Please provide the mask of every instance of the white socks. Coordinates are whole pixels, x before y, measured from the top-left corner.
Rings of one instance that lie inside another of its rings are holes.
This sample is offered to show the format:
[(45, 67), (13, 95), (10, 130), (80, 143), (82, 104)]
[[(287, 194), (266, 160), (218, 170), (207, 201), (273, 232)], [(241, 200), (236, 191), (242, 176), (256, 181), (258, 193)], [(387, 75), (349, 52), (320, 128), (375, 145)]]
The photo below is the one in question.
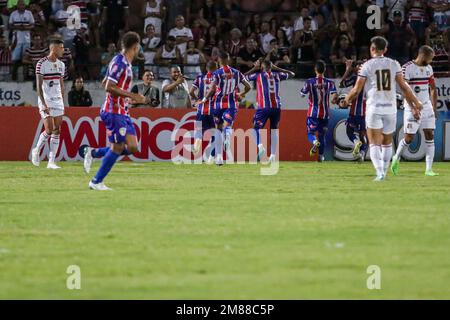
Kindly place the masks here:
[(48, 140), (50, 136), (49, 136), (45, 131), (40, 134), (36, 147), (39, 152), (40, 152), (43, 146)]
[(278, 138), (279, 140), (278, 133), (278, 129), (272, 129), (271, 132), (271, 155), (275, 155), (277, 154)]
[(55, 160), (56, 154), (58, 150), (60, 138), (60, 135), (58, 134), (53, 134), (51, 135), (50, 144), (49, 162), (54, 164)]
[(396, 154), (395, 155), (396, 159), (400, 161), (401, 157), (402, 154), (404, 149), (409, 147), (409, 144), (403, 139), (402, 139), (399, 144), (397, 148)]
[(425, 140), (426, 148), (426, 171), (428, 171), (432, 169), (432, 167), (435, 151), (435, 147), (434, 140)]
[(382, 145), (381, 147), (382, 151), (383, 169), (383, 173), (386, 177), (387, 172), (389, 168), (390, 163), (392, 156), (393, 150), (392, 143), (388, 145)]
[(382, 156), (382, 152), (381, 147), (380, 145), (370, 144), (370, 157), (377, 174), (377, 176), (380, 176), (384, 174), (384, 169), (383, 171), (384, 164)]

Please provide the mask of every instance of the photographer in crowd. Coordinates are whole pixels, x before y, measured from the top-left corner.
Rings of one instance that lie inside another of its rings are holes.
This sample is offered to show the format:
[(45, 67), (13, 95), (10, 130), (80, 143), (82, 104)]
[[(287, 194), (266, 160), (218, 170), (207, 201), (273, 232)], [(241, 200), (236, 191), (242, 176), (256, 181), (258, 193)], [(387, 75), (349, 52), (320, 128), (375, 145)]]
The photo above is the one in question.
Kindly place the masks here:
[(159, 107), (160, 103), (160, 93), (158, 88), (152, 85), (152, 82), (155, 78), (154, 73), (149, 70), (145, 70), (142, 78), (143, 82), (142, 84), (137, 84), (132, 87), (131, 92), (141, 94), (146, 98), (146, 102), (143, 104), (136, 104), (132, 107), (150, 107), (154, 108)]

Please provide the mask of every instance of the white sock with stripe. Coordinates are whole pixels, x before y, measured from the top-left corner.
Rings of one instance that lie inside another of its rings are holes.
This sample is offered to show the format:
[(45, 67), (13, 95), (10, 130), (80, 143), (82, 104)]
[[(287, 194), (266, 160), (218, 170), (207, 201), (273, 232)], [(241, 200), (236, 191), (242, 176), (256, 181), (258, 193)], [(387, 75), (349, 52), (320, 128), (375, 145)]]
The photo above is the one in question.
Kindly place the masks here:
[(36, 147), (38, 150), (40, 152), (45, 142), (46, 143), (50, 137), (45, 131), (40, 134)]
[(401, 158), (401, 156), (405, 148), (408, 148), (410, 144), (406, 143), (405, 139), (402, 139), (399, 144), (397, 148), (397, 150), (395, 156), (397, 160), (400, 160)]
[(435, 150), (435, 145), (434, 140), (427, 140), (425, 141), (426, 147), (426, 171), (432, 170), (432, 166), (434, 158)]
[(56, 154), (58, 150), (60, 139), (60, 135), (58, 134), (53, 134), (51, 135), (50, 144), (49, 162), (53, 163), (55, 162)]

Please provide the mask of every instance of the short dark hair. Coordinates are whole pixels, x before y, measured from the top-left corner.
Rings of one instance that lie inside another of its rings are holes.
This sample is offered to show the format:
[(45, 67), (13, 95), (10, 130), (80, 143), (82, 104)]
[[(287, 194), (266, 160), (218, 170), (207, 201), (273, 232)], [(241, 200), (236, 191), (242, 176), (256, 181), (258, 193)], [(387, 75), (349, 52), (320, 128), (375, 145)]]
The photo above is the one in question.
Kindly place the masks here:
[(219, 58), (222, 60), (228, 60), (230, 58), (229, 53), (225, 51), (221, 51), (219, 54)]
[(263, 64), (266, 69), (271, 69), (272, 64), (270, 60), (263, 60), (261, 63), (262, 66)]
[(175, 43), (176, 39), (174, 36), (171, 36), (169, 35), (166, 40), (167, 41), (174, 41)]
[(433, 48), (427, 45), (424, 45), (420, 47), (418, 53), (421, 54), (428, 56), (434, 55), (435, 53)]
[(303, 18), (303, 21), (311, 21), (312, 23), (312, 18), (308, 16), (308, 17)]
[(388, 42), (384, 37), (380, 36), (376, 36), (371, 39), (371, 44), (375, 47), (377, 51), (384, 51), (388, 46)]
[(143, 74), (143, 75), (148, 72), (152, 74), (154, 77), (154, 72), (153, 71), (148, 69), (144, 69)]
[[(275, 38), (271, 40), (270, 43), (270, 44), (275, 43), (277, 43), (277, 39)], [(284, 32), (284, 31), (283, 30), (283, 32)]]
[(326, 68), (326, 63), (322, 60), (317, 60), (315, 64), (315, 69), (317, 73), (322, 74), (325, 72)]
[(49, 42), (50, 45), (55, 44), (64, 44), (64, 41), (62, 39), (54, 38), (52, 39), (50, 39)]
[(209, 61), (206, 66), (206, 69), (209, 71), (213, 69), (217, 69), (217, 63), (214, 61)]
[(130, 31), (130, 32), (125, 33), (125, 34), (122, 39), (122, 45), (125, 50), (129, 50), (130, 49), (135, 45), (140, 43), (140, 35), (135, 32)]
[(174, 69), (180, 70), (181, 72), (181, 70), (180, 66), (176, 65), (171, 65), (170, 67), (170, 71), (172, 71)]

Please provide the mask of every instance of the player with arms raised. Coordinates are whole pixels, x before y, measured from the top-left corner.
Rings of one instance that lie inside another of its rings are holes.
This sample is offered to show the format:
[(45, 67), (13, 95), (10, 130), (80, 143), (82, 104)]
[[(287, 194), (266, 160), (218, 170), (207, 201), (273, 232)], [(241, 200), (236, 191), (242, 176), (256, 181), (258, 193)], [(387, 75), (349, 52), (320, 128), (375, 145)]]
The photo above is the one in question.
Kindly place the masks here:
[(89, 173), (93, 158), (99, 158), (103, 157), (102, 163), (96, 175), (89, 183), (89, 188), (95, 190), (112, 190), (103, 183), (104, 179), (110, 171), (118, 158), (122, 155), (130, 155), (137, 151), (137, 144), (136, 133), (131, 119), (128, 113), (128, 105), (131, 98), (131, 103), (136, 104), (145, 103), (146, 98), (142, 95), (130, 92), (132, 81), (132, 62), (138, 54), (140, 49), (140, 38), (138, 34), (134, 32), (127, 32), (122, 39), (122, 52), (114, 57), (111, 61), (108, 68), (106, 76), (103, 82), (106, 92), (106, 100), (101, 109), (100, 116), (106, 127), (110, 146), (105, 148), (95, 149), (88, 147), (86, 148), (84, 165), (86, 173)]
[[(237, 113), (239, 100), (244, 99), (247, 93), (251, 90), (251, 86), (240, 71), (229, 66), (229, 54), (223, 51), (219, 55), (219, 60), (220, 68), (214, 72), (214, 81), (211, 88), (203, 99), (196, 102), (197, 106), (206, 102), (214, 96), (215, 101), (214, 120), (217, 129), (215, 135), (216, 159), (216, 165), (223, 165), (222, 149), (223, 145), (227, 151), (231, 144), (232, 126)], [(245, 88), (243, 92), (239, 92), (239, 84), (243, 84)]]
[(316, 76), (317, 77), (308, 79), (301, 90), (299, 95), (304, 96), (309, 95), (309, 108), (307, 114), (307, 130), (308, 140), (313, 144), (310, 153), (311, 157), (318, 152), (319, 152), (318, 162), (324, 161), (325, 141), (325, 136), (328, 129), (328, 124), (330, 112), (330, 95), (332, 95), (332, 103), (337, 103), (338, 98), (335, 83), (331, 80), (324, 77), (326, 66), (324, 61), (320, 60), (316, 62), (315, 68)]
[(387, 173), (392, 155), (393, 150), (392, 145), (392, 138), (396, 128), (396, 114), (397, 110), (396, 91), (396, 83), (400, 87), (406, 100), (410, 105), (415, 118), (418, 119), (422, 106), (406, 83), (403, 77), (401, 68), (398, 62), (384, 56), (387, 50), (388, 44), (387, 40), (382, 37), (378, 36), (371, 39), (371, 43), (370, 50), (372, 59), (363, 64), (359, 72), (358, 78), (353, 88), (342, 102), (342, 106), (345, 107), (359, 95), (366, 85), (366, 115), (367, 131), (370, 148), (370, 153), (371, 159), (376, 171), (376, 177), (374, 181), (383, 181)]
[(400, 142), (397, 151), (392, 160), (391, 170), (394, 175), (398, 174), (401, 155), (405, 148), (408, 148), (419, 128), (423, 128), (425, 137), (426, 151), (426, 168), (425, 175), (430, 176), (437, 176), (438, 174), (433, 172), (432, 167), (435, 152), (434, 137), (434, 133), (437, 110), (437, 101), (438, 97), (431, 64), (435, 54), (433, 49), (428, 46), (422, 46), (416, 59), (407, 63), (403, 67), (403, 76), (415, 93), (420, 102), (424, 105), (418, 121), (414, 116), (410, 106), (406, 100), (404, 104), (405, 108), (404, 115), (404, 130), (405, 136)]
[(65, 65), (59, 58), (63, 57), (64, 49), (63, 41), (58, 39), (50, 40), (50, 52), (48, 56), (39, 60), (36, 66), (36, 75), (38, 99), (39, 112), (44, 122), (45, 131), (40, 134), (36, 147), (32, 151), (32, 164), (39, 167), (40, 161), (40, 153), (43, 146), (50, 137), (50, 151), (48, 157), (48, 163), (47, 168), (52, 169), (59, 169), (60, 167), (56, 165), (55, 160), (56, 154), (58, 150), (60, 138), (60, 129), (64, 112), (64, 83)]

